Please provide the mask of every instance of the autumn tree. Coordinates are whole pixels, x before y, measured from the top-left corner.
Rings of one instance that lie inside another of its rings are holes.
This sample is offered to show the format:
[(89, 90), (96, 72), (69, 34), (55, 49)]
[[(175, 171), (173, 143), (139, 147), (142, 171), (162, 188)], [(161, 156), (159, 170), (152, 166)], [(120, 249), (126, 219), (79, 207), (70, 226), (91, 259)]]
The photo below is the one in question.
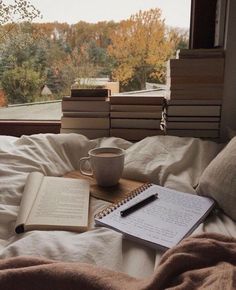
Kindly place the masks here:
[(187, 29), (184, 29), (176, 27), (168, 27), (167, 30), (167, 40), (172, 48), (173, 53), (174, 53), (179, 49), (185, 49), (188, 47), (189, 33)]
[(93, 75), (96, 77), (101, 77), (105, 75), (110, 75), (113, 67), (113, 62), (107, 51), (107, 47), (110, 43), (110, 35), (114, 29), (118, 24), (112, 21), (108, 22), (104, 21), (93, 24), (80, 21), (76, 24), (71, 27), (72, 32), (70, 35), (72, 41), (73, 49), (77, 49), (79, 54), (85, 59), (83, 61), (80, 57), (80, 71), (86, 71), (85, 65), (93, 70), (93, 71), (88, 72), (90, 76)]
[(127, 85), (132, 81), (137, 80), (139, 84), (139, 89), (144, 89), (147, 79), (150, 78), (158, 82), (163, 82), (165, 77), (165, 63), (172, 53), (172, 48), (170, 44), (167, 40), (165, 23), (161, 18), (161, 10), (157, 8), (146, 11), (140, 11), (136, 14), (131, 16), (129, 20), (121, 21), (119, 26), (117, 28), (110, 36), (112, 42), (108, 49), (109, 54), (116, 60), (116, 67), (113, 73), (113, 78), (120, 81), (122, 85)]

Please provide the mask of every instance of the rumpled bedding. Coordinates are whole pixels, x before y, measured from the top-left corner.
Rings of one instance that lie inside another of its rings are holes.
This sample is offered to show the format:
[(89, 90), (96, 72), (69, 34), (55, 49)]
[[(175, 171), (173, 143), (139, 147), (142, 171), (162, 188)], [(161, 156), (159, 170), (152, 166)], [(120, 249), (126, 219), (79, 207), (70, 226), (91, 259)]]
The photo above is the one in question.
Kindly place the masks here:
[(112, 271), (108, 269), (84, 263), (75, 263), (57, 262), (50, 260), (31, 257), (20, 257), (3, 260), (0, 261), (0, 284), (3, 290), (16, 290), (20, 289), (29, 290), (36, 290), (40, 289), (49, 290), (53, 289), (68, 290), (66, 289), (75, 290), (81, 289), (86, 290), (158, 290), (170, 289), (181, 290), (192, 289), (231, 290), (236, 289), (236, 239), (217, 234), (205, 234), (187, 238), (178, 245), (164, 254), (160, 262), (159, 266), (151, 276), (143, 279), (137, 279), (123, 273)]
[[(114, 271), (122, 272), (133, 277), (141, 278), (148, 277), (153, 274), (154, 270), (159, 264), (163, 251), (150, 249), (138, 243), (124, 239), (120, 233), (104, 228), (94, 228), (93, 215), (105, 207), (108, 203), (91, 197), (90, 208), (90, 226), (92, 230), (81, 234), (64, 231), (32, 231), (18, 235), (13, 232), (23, 190), (28, 173), (38, 171), (50, 176), (62, 176), (71, 171), (78, 170), (79, 159), (87, 154), (90, 149), (103, 146), (116, 146), (126, 150), (125, 165), (123, 177), (141, 181), (147, 181), (178, 190), (195, 194), (194, 190), (203, 171), (209, 163), (218, 153), (222, 149), (222, 145), (209, 141), (205, 141), (195, 138), (183, 138), (171, 136), (156, 136), (146, 138), (136, 143), (132, 143), (123, 139), (110, 137), (90, 140), (80, 134), (39, 134), (17, 138), (6, 136), (0, 136), (0, 259), (21, 256), (33, 256), (67, 262), (75, 262), (86, 263), (104, 267)], [(230, 237), (236, 237), (236, 224), (228, 217), (220, 211), (210, 214), (212, 215), (194, 231), (192, 235), (210, 232), (220, 233)]]

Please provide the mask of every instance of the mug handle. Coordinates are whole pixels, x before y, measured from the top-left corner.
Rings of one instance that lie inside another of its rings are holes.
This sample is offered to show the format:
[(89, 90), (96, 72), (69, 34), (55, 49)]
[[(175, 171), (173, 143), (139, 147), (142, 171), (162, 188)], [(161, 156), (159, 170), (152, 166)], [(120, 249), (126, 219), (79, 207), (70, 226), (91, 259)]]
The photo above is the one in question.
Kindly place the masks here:
[(79, 162), (79, 167), (80, 173), (86, 176), (93, 176), (92, 168), (91, 170), (84, 170), (83, 167), (84, 164), (87, 160), (90, 164), (90, 168), (91, 168), (90, 157), (84, 157), (80, 159)]

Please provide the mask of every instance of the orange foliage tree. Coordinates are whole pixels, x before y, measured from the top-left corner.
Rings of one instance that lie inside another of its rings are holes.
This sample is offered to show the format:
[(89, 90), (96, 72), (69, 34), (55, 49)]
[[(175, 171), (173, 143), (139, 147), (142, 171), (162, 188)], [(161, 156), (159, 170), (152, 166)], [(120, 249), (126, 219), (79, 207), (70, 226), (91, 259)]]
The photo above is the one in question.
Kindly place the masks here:
[(139, 88), (144, 90), (146, 81), (149, 79), (162, 83), (165, 79), (165, 64), (167, 60), (173, 53), (173, 40), (170, 41), (167, 33), (167, 29), (164, 21), (161, 17), (161, 10), (157, 8), (146, 11), (140, 11), (136, 14), (131, 16), (129, 20), (121, 21), (119, 26), (114, 30), (110, 36), (111, 40), (111, 43), (108, 47), (108, 53), (116, 60), (116, 66), (113, 72), (113, 78), (120, 81), (123, 86), (135, 80), (139, 83)]

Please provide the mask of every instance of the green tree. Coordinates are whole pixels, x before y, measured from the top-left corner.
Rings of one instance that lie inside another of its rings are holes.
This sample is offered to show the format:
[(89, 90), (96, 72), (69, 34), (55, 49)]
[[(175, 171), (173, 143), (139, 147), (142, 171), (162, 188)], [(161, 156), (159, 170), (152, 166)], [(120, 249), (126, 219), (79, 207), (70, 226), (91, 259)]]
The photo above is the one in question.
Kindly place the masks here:
[(43, 84), (43, 79), (41, 78), (39, 73), (35, 71), (31, 68), (26, 66), (20, 67), (16, 67), (4, 72), (2, 78), (2, 86), (5, 92), (7, 92), (7, 96), (9, 103), (15, 104), (18, 103), (32, 102), (39, 96), (40, 90)]
[[(0, 86), (2, 86), (8, 97), (8, 101), (13, 103), (22, 100), (25, 102), (28, 94), (27, 89), (31, 90), (31, 96), (33, 96), (36, 89), (35, 86), (41, 82), (41, 78), (37, 72), (29, 68), (29, 59), (27, 66), (25, 62), (24, 64), (25, 52), (22, 48), (22, 43), (18, 42), (18, 48), (16, 54), (8, 53), (12, 50), (12, 46), (9, 47), (9, 39), (12, 45), (14, 41), (14, 36), (17, 36), (17, 33), (13, 36), (18, 25), (17, 24), (21, 22), (30, 22), (34, 19), (40, 16), (40, 11), (35, 8), (28, 0), (14, 0), (12, 4), (7, 3), (7, 1), (2, 0), (0, 3), (0, 45), (1, 43), (0, 52)], [(20, 67), (17, 62), (22, 62)], [(32, 82), (31, 86), (29, 82), (30, 78)], [(21, 78), (20, 73), (24, 73)], [(26, 38), (24, 43), (28, 41)], [(17, 43), (16, 39), (15, 45)]]
[[(1, 68), (0, 75), (1, 84), (7, 96), (9, 103), (30, 102), (35, 101), (40, 96), (40, 89), (45, 78), (45, 67), (46, 62), (44, 50), (44, 46), (42, 45), (42, 41), (33, 37), (29, 23), (24, 23), (17, 26), (17, 29), (12, 33), (13, 37), (7, 37), (4, 42), (0, 46), (0, 54), (1, 52), (0, 65)], [(32, 81), (32, 85), (28, 84), (31, 79)], [(39, 85), (40, 86), (36, 89), (35, 85)], [(30, 76), (31, 72), (33, 76)], [(19, 80), (21, 76), (22, 80)], [(22, 73), (22, 76), (19, 74)]]

